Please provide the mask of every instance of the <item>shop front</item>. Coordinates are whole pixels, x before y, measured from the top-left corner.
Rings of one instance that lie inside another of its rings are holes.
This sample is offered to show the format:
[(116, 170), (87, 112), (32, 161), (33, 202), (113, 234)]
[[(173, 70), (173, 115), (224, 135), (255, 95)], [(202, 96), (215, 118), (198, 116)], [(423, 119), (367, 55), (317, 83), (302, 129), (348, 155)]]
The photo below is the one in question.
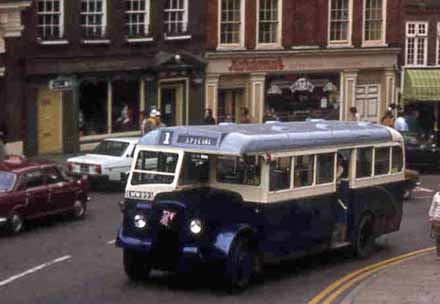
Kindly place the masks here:
[(387, 107), (395, 102), (396, 82), (395, 68), (398, 53), (398, 49), (380, 48), (382, 49), (334, 50), (276, 51), (260, 52), (213, 52), (206, 55), (208, 61), (206, 85), (205, 106), (212, 109), (219, 122), (229, 120), (238, 121), (239, 110), (243, 107), (248, 108), (255, 122), (264, 122), (266, 113), (274, 113), (281, 121), (303, 121), (309, 118), (319, 118), (333, 120), (350, 120), (349, 108), (356, 107), (364, 121), (378, 122)]
[[(67, 153), (90, 150), (101, 140), (109, 137), (140, 136), (142, 119), (154, 108), (162, 112), (161, 119), (168, 126), (199, 123), (201, 121), (203, 110), (203, 63), (195, 61), (193, 57), (187, 59), (183, 56), (177, 57), (173, 55), (166, 56), (162, 55), (158, 58), (144, 59), (137, 64), (135, 59), (119, 60), (109, 60), (88, 65), (84, 62), (76, 64), (66, 61), (61, 65), (56, 66), (45, 60), (37, 62), (29, 62), (27, 88), (27, 116), (29, 120), (27, 146), (28, 154)], [(54, 86), (53, 83), (59, 83), (63, 79), (72, 85), (66, 87)], [(45, 71), (54, 73), (44, 74), (38, 73), (44, 64), (46, 66)], [(33, 126), (37, 127), (33, 133)]]

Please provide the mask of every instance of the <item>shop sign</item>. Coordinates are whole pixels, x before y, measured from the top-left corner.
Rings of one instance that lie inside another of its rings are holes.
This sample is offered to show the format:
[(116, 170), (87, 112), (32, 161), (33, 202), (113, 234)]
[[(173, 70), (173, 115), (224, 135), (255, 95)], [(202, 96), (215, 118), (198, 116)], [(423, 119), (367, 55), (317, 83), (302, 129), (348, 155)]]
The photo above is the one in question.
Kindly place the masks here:
[(281, 58), (271, 59), (258, 59), (254, 58), (252, 59), (233, 59), (230, 67), (229, 68), (229, 72), (248, 72), (269, 71), (282, 71), (284, 68), (283, 62)]
[(294, 93), (297, 91), (303, 92), (306, 91), (313, 92), (314, 88), (314, 86), (310, 81), (305, 78), (299, 78), (295, 83), (294, 82), (290, 88), (293, 93)]
[(216, 146), (217, 144), (217, 138), (208, 137), (204, 136), (198, 136), (184, 135), (180, 135), (178, 138), (177, 142), (182, 144), (191, 145), (211, 146)]
[(69, 91), (73, 89), (73, 79), (71, 78), (63, 78), (59, 77), (59, 78), (54, 79), (49, 82), (49, 89), (55, 91)]

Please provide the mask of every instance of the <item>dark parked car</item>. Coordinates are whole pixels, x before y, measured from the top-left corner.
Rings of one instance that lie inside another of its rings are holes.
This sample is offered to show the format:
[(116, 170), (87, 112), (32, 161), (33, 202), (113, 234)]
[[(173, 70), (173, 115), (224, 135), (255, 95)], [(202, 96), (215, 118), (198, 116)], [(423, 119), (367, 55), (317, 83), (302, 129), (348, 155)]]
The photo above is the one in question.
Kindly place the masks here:
[(416, 133), (403, 133), (405, 141), (406, 147), (406, 156), (407, 166), (411, 168), (424, 169), (440, 169), (440, 151), (439, 138), (438, 134), (434, 133), (427, 135)]
[(45, 161), (33, 162), (27, 161), (20, 158), (14, 158), (0, 164), (0, 226), (6, 227), (12, 234), (16, 234), (22, 231), (26, 220), (39, 218), (54, 214), (69, 214), (75, 218), (82, 218), (85, 214), (87, 206), (88, 196), (88, 184), (87, 180), (81, 179), (75, 180), (65, 176), (56, 164)]

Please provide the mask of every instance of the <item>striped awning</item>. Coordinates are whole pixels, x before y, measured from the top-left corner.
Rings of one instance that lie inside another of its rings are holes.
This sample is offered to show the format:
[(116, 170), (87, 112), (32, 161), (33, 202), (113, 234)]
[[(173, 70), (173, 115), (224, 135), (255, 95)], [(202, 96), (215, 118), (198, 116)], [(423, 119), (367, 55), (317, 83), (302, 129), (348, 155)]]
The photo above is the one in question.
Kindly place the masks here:
[(434, 101), (440, 101), (440, 69), (409, 69), (405, 71), (405, 76), (403, 94), (403, 99), (405, 103), (415, 102)]

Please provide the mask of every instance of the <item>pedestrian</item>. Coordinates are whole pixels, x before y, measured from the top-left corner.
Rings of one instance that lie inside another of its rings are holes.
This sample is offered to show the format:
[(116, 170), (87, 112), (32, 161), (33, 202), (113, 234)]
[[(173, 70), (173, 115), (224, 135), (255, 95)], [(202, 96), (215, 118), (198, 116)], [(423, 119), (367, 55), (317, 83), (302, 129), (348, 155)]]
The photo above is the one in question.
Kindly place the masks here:
[(353, 121), (360, 121), (361, 119), (360, 114), (358, 112), (356, 107), (351, 107), (350, 110), (350, 119), (348, 120)]
[(381, 124), (385, 126), (393, 128), (394, 126), (395, 121), (394, 116), (392, 113), (392, 111), (387, 110), (381, 120)]
[(233, 120), (232, 115), (228, 114), (227, 114), (225, 118), (225, 122), (228, 123), (233, 123)]
[(431, 233), (433, 238), (435, 239), (437, 260), (440, 260), (440, 192), (437, 192), (434, 196), (432, 202), (429, 212), (429, 220), (431, 224)]
[(252, 119), (249, 113), (249, 109), (246, 107), (242, 107), (240, 110), (240, 114), (239, 123), (245, 124), (246, 123), (252, 123)]
[(407, 124), (406, 115), (407, 112), (404, 110), (405, 111), (401, 111), (396, 119), (395, 118), (394, 128), (400, 132), (405, 132), (409, 131), (408, 122)]
[(263, 118), (263, 122), (272, 121), (278, 121), (280, 120), (278, 116), (276, 114), (274, 109), (272, 108), (266, 108)]
[(160, 126), (160, 117), (158, 120), (157, 117), (160, 116), (160, 112), (158, 110), (154, 109), (153, 108), (150, 112), (149, 117), (144, 119), (142, 122), (142, 126), (141, 129), (142, 135), (144, 135)]
[(216, 123), (216, 121), (213, 115), (212, 109), (208, 108), (206, 109), (205, 110), (205, 115), (203, 119), (203, 123), (206, 125), (215, 125)]
[(6, 147), (7, 129), (5, 123), (1, 123), (0, 126), (0, 162), (2, 162), (5, 160), (6, 156)]

